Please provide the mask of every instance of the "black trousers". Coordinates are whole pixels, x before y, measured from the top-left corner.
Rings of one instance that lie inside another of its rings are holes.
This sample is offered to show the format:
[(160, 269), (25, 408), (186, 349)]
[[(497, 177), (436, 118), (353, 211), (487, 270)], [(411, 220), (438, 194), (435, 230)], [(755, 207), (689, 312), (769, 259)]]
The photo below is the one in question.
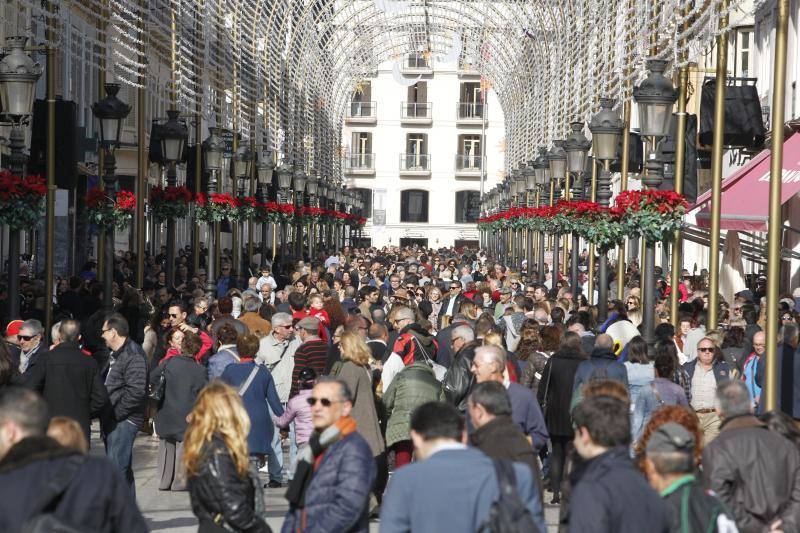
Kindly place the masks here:
[(564, 467), (568, 452), (573, 446), (572, 442), (573, 438), (569, 436), (551, 436), (552, 451), (550, 457), (550, 461), (549, 478), (551, 490), (554, 492), (560, 491), (564, 471)]

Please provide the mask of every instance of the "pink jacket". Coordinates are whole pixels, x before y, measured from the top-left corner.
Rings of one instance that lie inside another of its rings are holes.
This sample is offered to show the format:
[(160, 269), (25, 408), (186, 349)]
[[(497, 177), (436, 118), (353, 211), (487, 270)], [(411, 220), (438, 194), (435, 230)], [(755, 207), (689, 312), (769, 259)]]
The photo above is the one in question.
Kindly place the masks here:
[(314, 430), (312, 421), (311, 408), (308, 403), (308, 399), (311, 395), (312, 389), (298, 391), (298, 394), (290, 399), (282, 416), (273, 418), (275, 424), (280, 427), (285, 428), (293, 421), (295, 422), (295, 431), (296, 441), (298, 445), (306, 443), (309, 439)]

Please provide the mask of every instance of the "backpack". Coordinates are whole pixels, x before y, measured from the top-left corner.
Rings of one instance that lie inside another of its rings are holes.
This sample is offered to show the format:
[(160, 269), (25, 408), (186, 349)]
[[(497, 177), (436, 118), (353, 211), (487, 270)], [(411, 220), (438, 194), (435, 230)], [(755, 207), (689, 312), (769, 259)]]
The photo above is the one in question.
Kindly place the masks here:
[(537, 533), (538, 529), (530, 512), (520, 499), (516, 487), (516, 476), (514, 471), (513, 464), (510, 460), (493, 458), (492, 461), (495, 471), (499, 487), (499, 497), (491, 504), (489, 515), (477, 531), (480, 533)]
[(62, 467), (49, 480), (40, 494), (36, 504), (33, 508), (36, 512), (26, 520), (20, 529), (20, 533), (79, 533), (83, 531), (66, 522), (61, 518), (54, 515), (52, 511), (56, 508), (59, 501), (69, 487), (78, 471), (88, 457), (79, 453), (68, 457)]

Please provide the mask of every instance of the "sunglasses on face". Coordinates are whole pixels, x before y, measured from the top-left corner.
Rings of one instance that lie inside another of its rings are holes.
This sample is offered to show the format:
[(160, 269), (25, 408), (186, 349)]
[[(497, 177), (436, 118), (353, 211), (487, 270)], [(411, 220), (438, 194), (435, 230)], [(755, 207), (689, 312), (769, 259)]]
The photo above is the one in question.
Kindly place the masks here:
[(171, 318), (178, 318), (179, 315), (178, 314), (174, 314), (170, 313), (169, 316)]
[(790, 315), (785, 315), (781, 317), (781, 320), (786, 321), (790, 321), (794, 318)]
[(315, 406), (318, 401), (324, 407), (329, 407), (335, 403), (339, 403), (341, 402), (331, 400), (326, 398), (308, 397), (307, 401), (310, 406)]
[(18, 339), (24, 341), (29, 341), (33, 339), (37, 335), (18, 335)]
[(711, 347), (699, 347), (698, 350), (700, 352), (713, 352), (715, 348)]

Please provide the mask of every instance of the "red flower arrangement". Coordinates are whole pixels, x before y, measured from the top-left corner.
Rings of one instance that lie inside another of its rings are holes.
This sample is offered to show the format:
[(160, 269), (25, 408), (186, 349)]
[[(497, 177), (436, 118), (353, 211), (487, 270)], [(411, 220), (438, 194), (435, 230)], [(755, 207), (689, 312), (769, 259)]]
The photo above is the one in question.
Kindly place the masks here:
[(135, 196), (132, 192), (123, 190), (117, 191), (113, 198), (104, 191), (98, 188), (93, 188), (87, 193), (86, 200), (89, 221), (102, 229), (108, 229), (113, 228), (122, 229), (126, 227), (130, 221), (134, 213), (136, 205), (136, 200)]
[(15, 176), (3, 169), (0, 173), (0, 225), (7, 225), (13, 231), (29, 228), (36, 226), (43, 215), (44, 207), (43, 200), (47, 192), (45, 181), (41, 176)]
[(150, 198), (150, 206), (156, 222), (160, 222), (173, 219), (185, 218), (189, 212), (189, 207), (193, 200), (193, 195), (185, 186), (169, 186), (165, 188), (157, 186), (151, 189)]
[(294, 205), (290, 203), (267, 202), (265, 203), (258, 203), (255, 208), (255, 216), (257, 221), (264, 222), (270, 222), (278, 224), (290, 221), (294, 217), (295, 209)]
[(630, 237), (644, 237), (646, 241), (651, 242), (670, 240), (674, 237), (674, 232), (683, 226), (683, 217), (688, 206), (687, 202), (683, 196), (673, 191), (649, 190), (637, 190), (635, 191), (622, 191), (616, 198), (614, 212), (620, 216), (623, 232)]
[(227, 219), (234, 220), (237, 214), (238, 202), (234, 197), (228, 194), (214, 193), (209, 196), (204, 193), (198, 193), (195, 200), (197, 206), (196, 215), (197, 219), (207, 223), (218, 222)]
[(247, 196), (245, 197), (237, 198), (237, 203), (236, 212), (234, 219), (239, 221), (248, 220), (255, 216), (258, 203), (255, 197), (251, 196)]

